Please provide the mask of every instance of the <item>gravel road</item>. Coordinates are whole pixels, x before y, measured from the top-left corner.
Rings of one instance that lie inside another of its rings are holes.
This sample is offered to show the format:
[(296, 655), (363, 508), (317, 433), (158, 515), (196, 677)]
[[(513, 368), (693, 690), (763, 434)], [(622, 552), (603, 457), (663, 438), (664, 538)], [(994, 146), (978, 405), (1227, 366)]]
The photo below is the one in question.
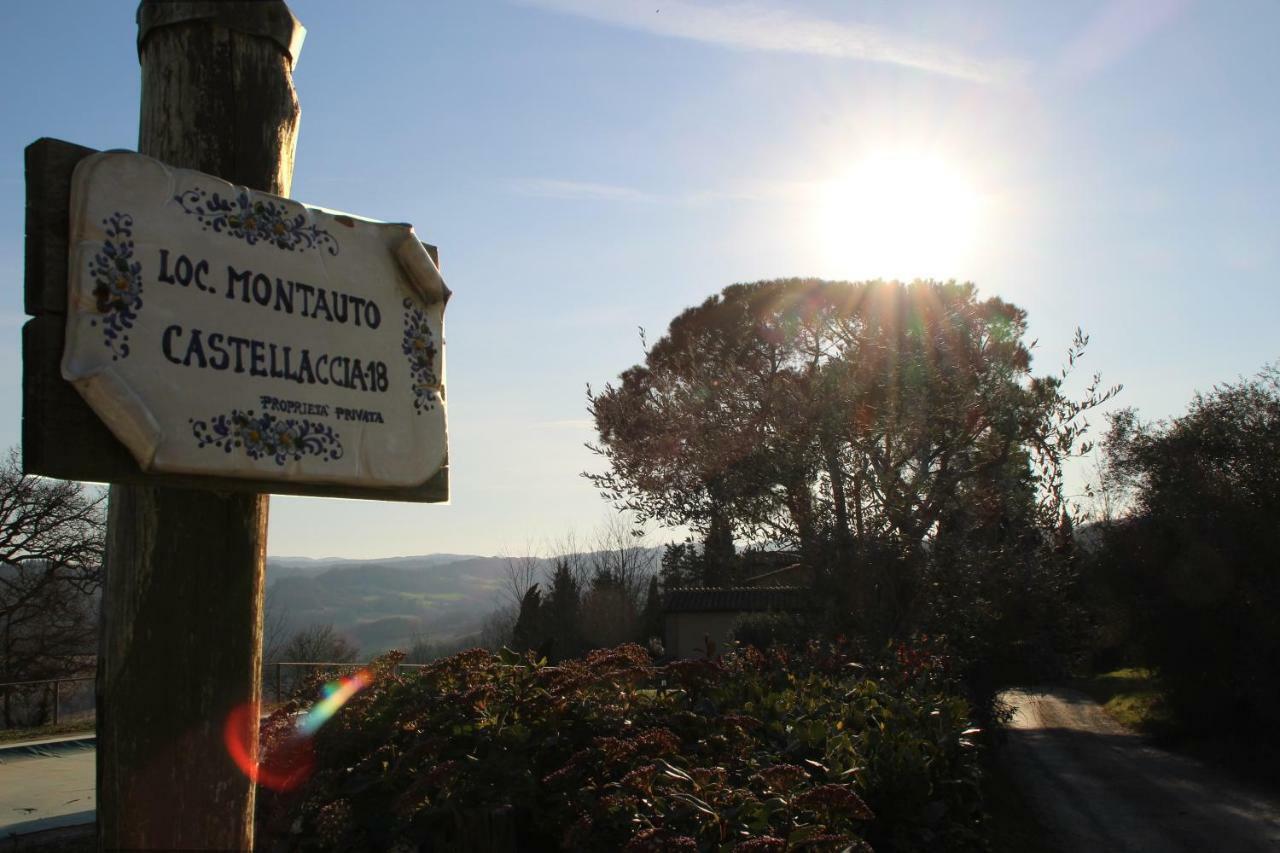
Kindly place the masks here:
[(1192, 759), (1159, 750), (1112, 720), (1098, 704), (1078, 691), (1054, 687), (1008, 691), (1003, 697), (1015, 708), (1005, 755), (1010, 771), (1064, 853), (1122, 851), (1136, 853), (1277, 853), (1280, 849), (1280, 803), (1265, 796)]

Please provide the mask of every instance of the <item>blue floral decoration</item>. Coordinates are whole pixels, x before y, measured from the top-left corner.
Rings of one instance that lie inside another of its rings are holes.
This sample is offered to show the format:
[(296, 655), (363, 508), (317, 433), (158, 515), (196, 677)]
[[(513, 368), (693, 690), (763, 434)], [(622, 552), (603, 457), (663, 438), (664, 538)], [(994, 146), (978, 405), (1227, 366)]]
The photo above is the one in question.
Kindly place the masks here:
[(309, 455), (332, 461), (342, 458), (343, 452), (339, 434), (329, 425), (305, 419), (281, 419), (269, 413), (255, 416), (253, 411), (233, 410), (230, 415), (218, 415), (207, 421), (190, 421), (199, 448), (210, 446), (217, 447), (230, 454), (234, 448), (240, 448), (252, 459), (273, 459), (278, 466), (289, 460), (298, 461)]
[(268, 200), (251, 200), (247, 191), (241, 190), (233, 199), (215, 192), (211, 194), (200, 188), (193, 188), (176, 195), (175, 199), (187, 213), (195, 216), (202, 224), (205, 230), (226, 234), (252, 245), (262, 242), (290, 251), (324, 248), (335, 257), (339, 252), (338, 242), (330, 233), (314, 224), (308, 224), (304, 213), (291, 214), (284, 204)]
[(126, 213), (116, 212), (103, 221), (106, 237), (101, 248), (90, 262), (90, 274), (95, 285), (93, 292), (100, 317), (90, 320), (90, 325), (102, 328), (105, 346), (112, 350), (112, 361), (127, 357), (130, 351), (128, 330), (132, 328), (142, 306), (141, 264), (134, 259), (134, 243), (132, 239), (133, 217)]
[(405, 298), (403, 303), (405, 310), (405, 325), (401, 351), (407, 357), (412, 378), (412, 389), (414, 396), (414, 406), (419, 414), (434, 409), (437, 400), (439, 380), (435, 372), (435, 359), (438, 351), (424, 311), (411, 298)]

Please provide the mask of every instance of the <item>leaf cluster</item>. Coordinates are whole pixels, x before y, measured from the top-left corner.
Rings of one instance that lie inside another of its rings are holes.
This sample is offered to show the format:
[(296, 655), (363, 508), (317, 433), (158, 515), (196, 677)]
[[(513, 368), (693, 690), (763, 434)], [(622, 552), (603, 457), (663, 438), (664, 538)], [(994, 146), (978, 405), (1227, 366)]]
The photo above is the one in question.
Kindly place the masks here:
[(1126, 602), (1126, 615), (1145, 663), (1158, 669), (1175, 712), (1189, 731), (1273, 732), (1280, 723), (1280, 692), (1275, 675), (1280, 665), (1280, 508), (1280, 371), (1273, 367), (1248, 380), (1218, 386), (1209, 393), (1196, 395), (1184, 415), (1159, 423), (1142, 423), (1131, 409), (1113, 415), (1105, 448), (1111, 474), (1131, 491), (1131, 511), (1127, 517), (1104, 528), (1090, 570), (1118, 602)]
[(929, 657), (863, 668), (840, 646), (814, 644), (801, 651), (743, 649), (719, 659), (681, 660), (659, 668), (639, 646), (620, 646), (554, 667), (514, 653), (465, 652), (415, 673), (396, 676), (389, 665), (316, 736), (316, 774), (298, 791), (260, 796), (260, 839), (281, 849), (434, 849), (460, 827), (505, 814), (514, 824), (519, 850), (965, 850), (979, 846), (978, 772), (967, 707), (938, 677), (938, 662)]
[(810, 556), (825, 547), (847, 553), (851, 542), (889, 541), (914, 550), (963, 502), (964, 485), (1013, 461), (1024, 466), (1054, 521), (1062, 508), (1062, 462), (1082, 448), (1086, 413), (1119, 390), (1102, 388), (1096, 376), (1080, 401), (1063, 396), (1062, 381), (1083, 352), (1088, 338), (1078, 333), (1062, 375), (1033, 377), (1024, 310), (997, 298), (980, 299), (973, 284), (950, 282), (829, 282), (809, 278), (734, 285), (675, 318), (643, 360), (588, 399), (600, 441), (592, 448), (609, 462), (607, 472), (587, 475), (605, 497), (643, 518), (690, 526), (701, 534), (727, 522), (740, 535), (797, 547)]

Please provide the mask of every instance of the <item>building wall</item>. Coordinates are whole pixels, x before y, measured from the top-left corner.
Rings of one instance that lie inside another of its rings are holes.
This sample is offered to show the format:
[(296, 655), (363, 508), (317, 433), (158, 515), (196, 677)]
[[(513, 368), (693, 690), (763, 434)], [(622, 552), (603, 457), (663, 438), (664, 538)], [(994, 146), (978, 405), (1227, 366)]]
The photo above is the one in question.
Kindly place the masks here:
[(694, 658), (703, 656), (704, 638), (709, 636), (715, 645), (717, 655), (726, 649), (730, 632), (743, 614), (735, 612), (683, 612), (665, 614), (665, 627), (664, 648), (667, 655), (677, 658)]

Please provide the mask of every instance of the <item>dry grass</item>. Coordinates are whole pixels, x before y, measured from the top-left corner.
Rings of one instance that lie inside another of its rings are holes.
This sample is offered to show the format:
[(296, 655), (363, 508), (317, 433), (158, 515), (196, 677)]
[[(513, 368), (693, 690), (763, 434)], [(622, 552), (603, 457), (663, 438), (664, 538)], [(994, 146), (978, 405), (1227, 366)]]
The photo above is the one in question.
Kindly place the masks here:
[(9, 744), (18, 742), (51, 738), (75, 734), (93, 734), (95, 730), (95, 720), (93, 716), (88, 716), (84, 718), (72, 720), (55, 725), (50, 725), (28, 728), (17, 728), (0, 730), (0, 744)]
[(1164, 698), (1163, 690), (1155, 673), (1143, 668), (1124, 668), (1073, 682), (1073, 686), (1083, 691), (1099, 702), (1112, 717), (1128, 728), (1151, 735), (1164, 735), (1170, 732), (1174, 724)]

